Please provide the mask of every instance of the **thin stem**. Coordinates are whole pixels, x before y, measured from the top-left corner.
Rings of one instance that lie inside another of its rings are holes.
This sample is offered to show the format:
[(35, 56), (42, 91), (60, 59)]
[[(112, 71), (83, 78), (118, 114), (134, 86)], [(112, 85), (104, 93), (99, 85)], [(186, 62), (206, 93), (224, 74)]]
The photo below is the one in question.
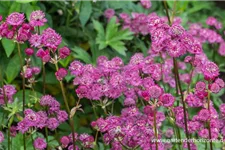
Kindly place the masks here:
[(99, 148), (98, 147), (97, 145), (98, 133), (100, 131), (97, 131), (95, 137), (95, 149)]
[[(72, 132), (73, 146), (74, 149), (76, 149), (75, 146), (75, 141), (74, 132), (75, 134), (74, 124), (73, 117), (70, 117), (70, 109), (68, 104), (66, 95), (63, 83), (62, 81), (59, 81), (61, 89), (63, 96), (63, 98), (66, 108), (69, 118), (69, 122)], [(58, 71), (59, 68), (57, 63), (55, 63), (56, 70)]]
[[(25, 80), (24, 73), (23, 64), (21, 52), (20, 45), (21, 44), (17, 43), (18, 52), (20, 60), (21, 69), (22, 73), (22, 82), (23, 94), (23, 113), (24, 111), (25, 109)], [(23, 134), (23, 138), (24, 150), (26, 150), (26, 139), (24, 138), (26, 138), (25, 135), (26, 134)], [(24, 113), (23, 114), (23, 118), (24, 117)]]
[[(154, 112), (154, 132), (156, 140), (156, 150), (158, 150), (158, 134), (157, 131), (158, 133), (157, 129), (156, 116), (157, 110), (155, 105)], [(156, 101), (156, 100), (155, 99), (155, 101)]]
[(35, 150), (34, 143), (33, 133), (32, 135), (31, 133), (32, 145), (34, 150)]
[(3, 91), (4, 101), (7, 108), (7, 106), (8, 101), (5, 93), (4, 83), (2, 81), (2, 87)]
[(42, 63), (43, 73), (42, 71), (43, 75), (42, 74), (43, 77), (43, 93), (45, 96), (46, 88), (46, 77), (45, 64), (43, 61)]
[(164, 1), (163, 2), (166, 12), (167, 17), (170, 27), (172, 24), (169, 14), (167, 3), (168, 2)]
[(193, 65), (191, 68), (190, 81), (188, 84), (187, 90), (187, 94), (189, 94), (190, 90), (190, 87), (192, 80), (194, 69)]
[[(210, 120), (209, 118), (208, 125), (209, 136), (210, 144), (210, 150), (213, 150), (213, 146), (212, 142), (211, 138), (212, 139), (211, 133)], [(208, 102), (208, 108), (209, 114), (211, 114), (210, 111), (210, 91), (208, 88), (208, 99), (207, 104)]]
[(45, 127), (45, 133), (47, 146), (47, 150), (49, 149), (48, 144), (49, 140), (48, 142), (48, 129), (49, 128)]
[(181, 96), (181, 98), (183, 106), (183, 110), (184, 118), (185, 127), (186, 133), (185, 131), (186, 135), (188, 148), (188, 150), (190, 150), (190, 147), (189, 138), (190, 140), (189, 136), (187, 124), (187, 121), (186, 110), (187, 112), (185, 104), (184, 97), (182, 89), (180, 80), (179, 76), (179, 72), (176, 59), (174, 57), (173, 60), (175, 65), (174, 68), (176, 76), (177, 76), (178, 82), (178, 86)]
[(8, 150), (10, 150), (11, 146), (10, 145), (11, 141), (10, 143), (10, 126), (9, 124), (8, 131)]

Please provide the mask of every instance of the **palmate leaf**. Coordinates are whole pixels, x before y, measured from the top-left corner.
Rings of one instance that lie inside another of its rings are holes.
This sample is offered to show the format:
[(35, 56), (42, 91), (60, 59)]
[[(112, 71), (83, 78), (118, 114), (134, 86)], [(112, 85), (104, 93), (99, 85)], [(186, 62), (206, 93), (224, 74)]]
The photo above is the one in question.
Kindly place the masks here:
[(125, 56), (126, 55), (125, 51), (127, 50), (125, 46), (124, 40), (129, 40), (133, 39), (133, 33), (128, 30), (129, 29), (123, 30), (119, 30), (119, 25), (120, 24), (116, 23), (116, 19), (114, 16), (109, 22), (107, 25), (107, 26), (105, 31), (103, 25), (99, 22), (95, 20), (93, 20), (94, 27), (97, 32), (98, 33), (96, 38), (96, 42), (99, 46), (99, 50), (101, 50), (107, 47), (108, 46), (115, 50), (116, 51), (120, 54)]

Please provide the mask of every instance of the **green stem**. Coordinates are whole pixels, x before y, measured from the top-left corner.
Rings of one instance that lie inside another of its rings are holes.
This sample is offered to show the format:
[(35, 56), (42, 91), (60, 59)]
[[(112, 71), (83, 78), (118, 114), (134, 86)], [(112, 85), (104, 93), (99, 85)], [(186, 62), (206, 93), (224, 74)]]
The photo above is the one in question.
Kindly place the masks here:
[[(209, 136), (210, 144), (210, 150), (213, 150), (212, 138), (211, 133), (210, 120), (209, 118), (208, 125)], [(210, 111), (210, 91), (208, 88), (208, 99), (207, 104), (208, 102), (208, 108), (209, 114), (211, 114)]]
[(34, 141), (33, 134), (31, 134), (32, 145), (34, 150), (35, 150), (34, 143)]
[[(73, 145), (74, 150), (76, 149), (75, 146), (75, 141), (74, 132), (75, 134), (74, 124), (73, 117), (70, 117), (70, 109), (68, 104), (66, 95), (63, 83), (62, 81), (59, 81), (61, 89), (63, 95), (63, 99), (65, 104), (69, 119), (69, 123), (72, 131), (72, 135)], [(57, 72), (59, 68), (57, 63), (55, 63), (56, 70)]]
[(188, 84), (187, 93), (188, 95), (190, 91), (190, 87), (192, 80), (194, 69), (193, 65), (191, 68), (190, 81)]
[(182, 89), (180, 80), (179, 76), (179, 72), (177, 62), (175, 58), (173, 58), (174, 63), (175, 65), (174, 67), (175, 73), (177, 77), (178, 82), (178, 86), (181, 96), (181, 98), (183, 106), (183, 110), (184, 118), (185, 127), (186, 133), (185, 131), (186, 135), (188, 148), (188, 150), (190, 150), (190, 147), (189, 138), (190, 140), (189, 136), (187, 122), (187, 118), (186, 114), (187, 110), (186, 109), (184, 97)]
[(10, 150), (11, 146), (10, 145), (11, 141), (10, 143), (10, 126), (9, 124), (8, 131), (8, 150)]
[(48, 129), (49, 128), (45, 127), (45, 133), (47, 146), (47, 150), (49, 150), (48, 144), (49, 146), (48, 141), (49, 143), (48, 138)]
[(46, 77), (45, 64), (43, 61), (42, 63), (43, 73), (42, 71), (43, 75), (43, 95), (45, 95), (46, 89), (46, 84), (45, 86), (46, 82)]
[[(25, 79), (24, 74), (23, 63), (22, 59), (23, 61), (21, 53), (20, 45), (21, 44), (17, 43), (18, 52), (20, 60), (21, 69), (22, 73), (22, 82), (23, 94), (23, 113), (24, 111), (25, 109)], [(25, 135), (26, 134), (23, 134), (23, 138), (24, 150), (26, 150), (26, 139), (24, 138), (26, 138)], [(24, 113), (23, 114), (23, 118), (24, 117)]]
[(156, 150), (158, 150), (158, 133), (157, 128), (156, 117), (156, 112), (157, 114), (156, 110), (157, 112), (156, 107), (155, 105), (154, 112), (154, 130), (156, 141)]

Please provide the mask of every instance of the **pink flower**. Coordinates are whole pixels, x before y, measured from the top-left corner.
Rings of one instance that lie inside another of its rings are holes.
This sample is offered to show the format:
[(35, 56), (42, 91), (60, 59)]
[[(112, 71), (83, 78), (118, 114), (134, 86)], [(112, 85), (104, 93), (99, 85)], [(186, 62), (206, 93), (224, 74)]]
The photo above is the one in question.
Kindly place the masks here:
[(144, 8), (149, 9), (152, 5), (150, 0), (140, 0), (141, 4)]
[(65, 68), (61, 68), (55, 73), (57, 80), (61, 81), (67, 74), (68, 73), (66, 69)]
[(34, 50), (32, 48), (29, 48), (25, 49), (25, 51), (26, 55), (30, 56), (34, 54)]
[(160, 98), (159, 101), (162, 102), (163, 106), (168, 107), (169, 107), (173, 106), (175, 99), (173, 95), (172, 97), (172, 95), (168, 93), (164, 93)]
[(60, 143), (61, 143), (63, 148), (65, 148), (69, 145), (70, 141), (70, 140), (68, 136), (64, 136), (60, 139)]
[(40, 138), (36, 138), (33, 144), (36, 149), (39, 150), (44, 150), (47, 146), (47, 144), (44, 139), (39, 137)]
[(4, 135), (0, 130), (0, 142), (1, 144), (4, 140)]
[(159, 98), (163, 92), (162, 88), (156, 85), (151, 86), (149, 89), (148, 89), (150, 97), (151, 98), (156, 99), (154, 98)]
[(42, 36), (37, 34), (33, 34), (33, 36), (32, 34), (29, 40), (29, 44), (30, 42), (31, 46), (36, 47), (37, 47), (37, 48), (41, 46), (42, 42), (41, 44), (42, 40)]
[(59, 55), (61, 59), (63, 59), (69, 56), (71, 51), (70, 50), (68, 47), (65, 46), (59, 49)]
[(55, 118), (49, 118), (47, 121), (47, 125), (49, 129), (53, 131), (54, 130), (59, 126), (59, 123), (57, 119)]
[(7, 17), (6, 21), (9, 25), (16, 26), (22, 25), (22, 23), (23, 23), (25, 18), (24, 14), (16, 12), (15, 12), (11, 14)]
[(37, 11), (33, 11), (30, 16), (30, 25), (34, 27), (37, 26), (43, 26), (46, 21), (47, 23), (47, 18), (46, 20), (45, 15), (42, 11), (38, 10)]
[(60, 44), (62, 40), (61, 36), (57, 33), (55, 32), (56, 31), (50, 28), (48, 28), (44, 30), (42, 34), (42, 44), (47, 47), (51, 49), (56, 50), (57, 48)]
[(219, 76), (219, 69), (217, 65), (213, 62), (209, 62), (211, 61), (207, 62), (206, 62), (202, 68), (202, 71), (205, 79), (208, 80), (213, 80), (215, 78)]
[(50, 53), (48, 50), (39, 49), (36, 54), (37, 57), (41, 58), (43, 62), (47, 62), (50, 61), (51, 58)]
[(216, 83), (212, 83), (209, 87), (209, 88), (212, 93), (219, 93), (220, 89), (221, 90), (220, 86)]
[(113, 17), (115, 13), (116, 12), (112, 9), (107, 9), (106, 11), (105, 9), (104, 16), (108, 19), (109, 19)]

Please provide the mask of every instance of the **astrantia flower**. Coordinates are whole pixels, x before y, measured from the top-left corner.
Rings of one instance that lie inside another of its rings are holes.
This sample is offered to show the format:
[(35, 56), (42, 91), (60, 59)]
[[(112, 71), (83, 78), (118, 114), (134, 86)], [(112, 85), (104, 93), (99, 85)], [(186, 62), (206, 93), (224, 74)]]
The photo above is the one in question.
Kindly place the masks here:
[(45, 95), (41, 97), (40, 101), (40, 105), (45, 106), (50, 106), (53, 100), (54, 102), (55, 100), (55, 98), (50, 95)]
[(212, 83), (209, 88), (212, 93), (217, 93), (221, 90), (220, 86), (216, 83)]
[(80, 75), (83, 71), (83, 64), (81, 62), (77, 61), (74, 61), (70, 64), (69, 69), (72, 75)]
[(69, 145), (70, 141), (70, 140), (68, 136), (64, 136), (60, 139), (60, 143), (61, 143), (63, 148), (65, 148)]
[(11, 14), (7, 17), (6, 21), (9, 25), (16, 26), (22, 25), (22, 23), (23, 23), (25, 18), (24, 15), (24, 14), (16, 12), (15, 12)]
[(105, 9), (104, 16), (108, 19), (109, 19), (113, 17), (115, 13), (116, 12), (112, 9), (107, 9), (106, 11)]
[(66, 111), (61, 110), (56, 112), (57, 114), (57, 118), (59, 121), (60, 122), (64, 122), (68, 119), (68, 115)]
[(35, 148), (35, 149), (40, 150), (44, 150), (47, 146), (47, 144), (44, 139), (39, 137), (40, 138), (35, 139), (33, 144)]
[(41, 47), (42, 37), (42, 36), (37, 34), (33, 34), (33, 36), (32, 34), (29, 40), (29, 44), (30, 43), (32, 47), (37, 47), (37, 49), (40, 45)]
[(63, 59), (70, 55), (70, 51), (71, 52), (69, 48), (65, 46), (59, 49), (59, 55), (61, 59)]
[(0, 130), (0, 142), (1, 144), (4, 140), (4, 136), (2, 132)]
[(47, 23), (47, 19), (45, 18), (45, 14), (40, 10), (36, 10), (38, 11), (33, 11), (30, 16), (30, 25), (34, 27), (37, 26), (43, 26), (46, 21)]
[(64, 68), (60, 68), (55, 74), (55, 75), (57, 79), (57, 80), (61, 81), (67, 74), (68, 73), (66, 69)]
[(166, 93), (162, 95), (159, 100), (160, 100), (161, 103), (162, 101), (163, 106), (168, 107), (174, 106), (173, 105), (175, 100), (174, 96), (170, 95), (172, 94)]
[(47, 125), (50, 130), (55, 130), (59, 125), (59, 121), (55, 118), (49, 118), (47, 122)]
[(56, 49), (60, 44), (62, 40), (61, 36), (57, 33), (55, 32), (56, 31), (50, 28), (47, 28), (47, 29), (43, 31), (42, 36), (42, 42), (44, 46), (50, 48), (54, 50), (56, 50)]
[(165, 135), (167, 138), (171, 138), (174, 134), (173, 130), (174, 129), (171, 128), (167, 129), (166, 133), (165, 134)]
[(140, 0), (141, 4), (144, 8), (149, 9), (151, 6), (152, 5), (150, 0)]
[(25, 54), (29, 56), (33, 55), (34, 54), (34, 50), (31, 48), (26, 48), (25, 50)]
[(162, 88), (156, 85), (155, 85), (153, 86), (152, 86), (148, 89), (150, 97), (151, 98), (155, 99), (153, 98), (159, 98), (161, 95), (163, 91)]
[(50, 53), (48, 50), (39, 49), (36, 54), (37, 57), (41, 58), (43, 62), (47, 62), (50, 61), (51, 58)]
[(206, 62), (202, 68), (202, 71), (205, 79), (208, 80), (212, 80), (217, 77), (219, 76), (219, 69), (217, 65), (213, 62)]
[(202, 81), (198, 81), (195, 86), (196, 91), (204, 91), (206, 88), (206, 83)]
[(86, 148), (93, 148), (94, 146), (94, 140), (93, 136), (91, 136), (87, 134), (81, 134), (79, 137), (80, 142), (81, 140), (82, 146), (84, 146)]

